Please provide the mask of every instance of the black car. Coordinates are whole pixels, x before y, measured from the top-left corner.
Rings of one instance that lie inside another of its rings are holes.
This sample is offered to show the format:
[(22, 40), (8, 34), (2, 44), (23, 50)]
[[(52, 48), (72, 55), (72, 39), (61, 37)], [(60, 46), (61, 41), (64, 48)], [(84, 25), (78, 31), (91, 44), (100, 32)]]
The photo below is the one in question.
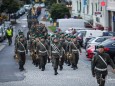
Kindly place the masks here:
[(113, 37), (111, 38), (106, 40), (99, 45), (103, 45), (105, 48), (106, 53), (108, 53), (114, 62), (115, 64), (115, 37)]

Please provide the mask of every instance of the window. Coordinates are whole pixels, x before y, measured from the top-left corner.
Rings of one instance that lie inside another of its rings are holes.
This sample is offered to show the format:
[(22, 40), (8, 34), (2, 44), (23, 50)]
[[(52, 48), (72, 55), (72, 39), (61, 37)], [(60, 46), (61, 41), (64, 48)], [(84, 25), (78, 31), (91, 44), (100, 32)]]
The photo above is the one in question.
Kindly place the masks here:
[(99, 45), (102, 45), (107, 46), (108, 45), (115, 42), (112, 42), (115, 40), (108, 39), (106, 40)]
[(99, 38), (94, 42), (103, 42), (105, 39), (106, 38)]

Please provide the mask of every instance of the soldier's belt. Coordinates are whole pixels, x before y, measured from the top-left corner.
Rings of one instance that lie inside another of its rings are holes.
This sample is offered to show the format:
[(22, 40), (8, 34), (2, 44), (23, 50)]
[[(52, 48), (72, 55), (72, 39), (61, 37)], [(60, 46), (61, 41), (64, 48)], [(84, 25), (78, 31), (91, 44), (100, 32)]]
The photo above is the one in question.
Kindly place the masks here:
[(18, 52), (26, 52), (24, 50), (22, 51), (23, 50), (18, 50)]
[(101, 71), (107, 71), (107, 68), (102, 69), (100, 68), (95, 67), (96, 70)]
[(38, 51), (41, 53), (46, 53), (48, 51)]
[(52, 51), (53, 54), (58, 54), (58, 52), (56, 51)]
[(71, 50), (74, 52), (77, 52), (79, 50), (73, 50), (75, 49)]

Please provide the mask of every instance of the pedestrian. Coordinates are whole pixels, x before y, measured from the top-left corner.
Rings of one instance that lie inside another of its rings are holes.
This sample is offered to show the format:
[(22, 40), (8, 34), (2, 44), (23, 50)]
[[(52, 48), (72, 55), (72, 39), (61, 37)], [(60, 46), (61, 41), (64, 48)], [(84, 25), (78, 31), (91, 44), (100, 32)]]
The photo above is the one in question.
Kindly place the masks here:
[(107, 66), (110, 64), (113, 69), (114, 72), (115, 70), (115, 66), (113, 62), (108, 54), (104, 52), (104, 46), (100, 45), (99, 47), (98, 45), (98, 50), (97, 54), (93, 57), (91, 64), (91, 68), (93, 77), (96, 77), (98, 85), (101, 86), (105, 86), (105, 80), (107, 76), (108, 72), (107, 70)]
[(50, 16), (50, 20), (49, 18), (50, 21), (50, 24), (54, 23), (53, 22), (53, 20)]
[(12, 43), (13, 31), (11, 28), (8, 28), (6, 31), (6, 38), (7, 36), (9, 47)]

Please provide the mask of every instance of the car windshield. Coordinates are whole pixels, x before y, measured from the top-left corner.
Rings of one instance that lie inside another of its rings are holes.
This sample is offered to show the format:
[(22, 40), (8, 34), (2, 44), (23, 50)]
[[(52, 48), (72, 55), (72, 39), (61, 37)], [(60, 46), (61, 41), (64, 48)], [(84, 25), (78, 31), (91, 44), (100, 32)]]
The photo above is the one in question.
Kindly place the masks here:
[(113, 42), (115, 42), (115, 40), (109, 39), (106, 40), (99, 45), (104, 45), (104, 46), (109, 44)]
[(80, 31), (78, 35), (80, 34), (81, 35), (85, 36), (86, 35), (86, 31)]
[(93, 42), (91, 41), (95, 40), (95, 37), (91, 38), (88, 42)]

